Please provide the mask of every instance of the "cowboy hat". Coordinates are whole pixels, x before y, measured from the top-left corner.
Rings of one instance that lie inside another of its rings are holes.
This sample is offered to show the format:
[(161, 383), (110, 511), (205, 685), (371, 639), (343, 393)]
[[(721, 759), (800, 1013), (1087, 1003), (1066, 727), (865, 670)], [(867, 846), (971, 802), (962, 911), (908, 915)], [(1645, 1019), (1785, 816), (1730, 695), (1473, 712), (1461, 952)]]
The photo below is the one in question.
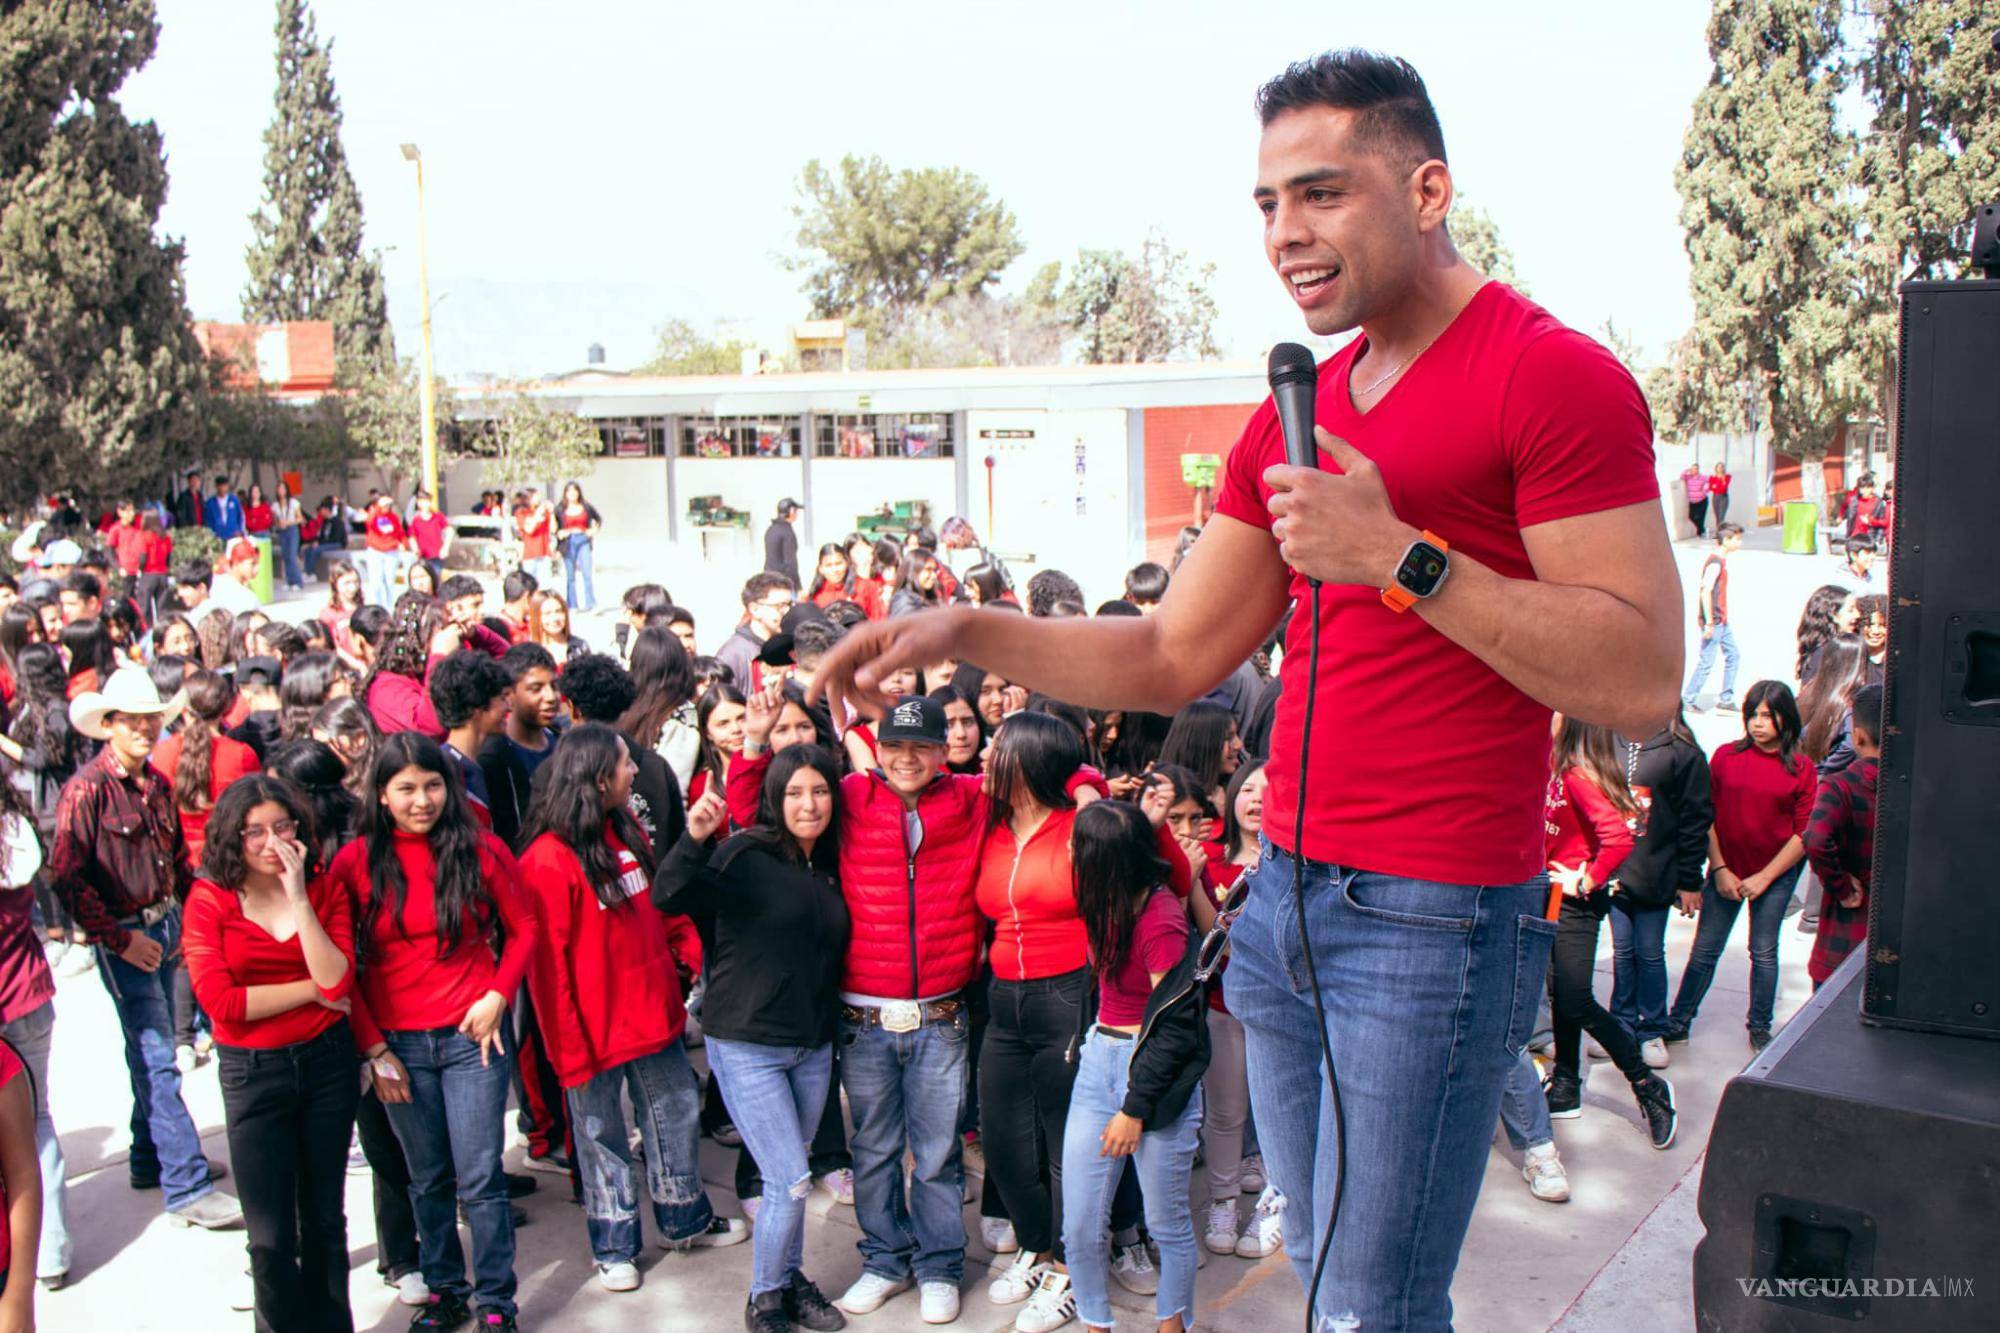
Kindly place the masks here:
[(161, 714), (163, 726), (170, 725), (186, 706), (186, 690), (177, 691), (170, 699), (162, 700), (148, 670), (136, 667), (124, 667), (113, 672), (102, 691), (85, 691), (70, 703), (71, 724), (86, 736), (100, 740), (109, 739), (106, 717), (111, 713)]

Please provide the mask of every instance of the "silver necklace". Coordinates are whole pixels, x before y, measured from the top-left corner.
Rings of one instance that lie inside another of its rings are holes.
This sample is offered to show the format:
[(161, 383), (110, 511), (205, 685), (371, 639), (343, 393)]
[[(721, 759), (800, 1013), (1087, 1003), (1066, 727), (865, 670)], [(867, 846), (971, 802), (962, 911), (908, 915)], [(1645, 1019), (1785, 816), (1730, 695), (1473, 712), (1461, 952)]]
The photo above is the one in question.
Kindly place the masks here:
[(1414, 359), (1422, 354), (1435, 340), (1435, 336), (1417, 350), (1398, 361), (1382, 374), (1367, 385), (1355, 391), (1356, 396), (1366, 397), (1372, 394), (1385, 383), (1406, 368)]

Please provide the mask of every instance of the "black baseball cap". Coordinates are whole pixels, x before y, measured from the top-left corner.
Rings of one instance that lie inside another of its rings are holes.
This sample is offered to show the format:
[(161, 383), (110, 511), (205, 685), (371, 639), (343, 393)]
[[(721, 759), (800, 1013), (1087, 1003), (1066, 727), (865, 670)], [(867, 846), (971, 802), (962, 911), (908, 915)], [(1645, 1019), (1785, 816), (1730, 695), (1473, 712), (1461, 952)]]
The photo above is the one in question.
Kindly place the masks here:
[(795, 634), (799, 626), (811, 622), (830, 623), (823, 610), (812, 602), (795, 602), (782, 618), (779, 632), (766, 641), (760, 650), (758, 660), (766, 666), (785, 666), (795, 664)]
[(943, 706), (924, 694), (904, 697), (876, 725), (877, 743), (897, 741), (929, 744), (943, 747), (947, 740), (947, 725)]

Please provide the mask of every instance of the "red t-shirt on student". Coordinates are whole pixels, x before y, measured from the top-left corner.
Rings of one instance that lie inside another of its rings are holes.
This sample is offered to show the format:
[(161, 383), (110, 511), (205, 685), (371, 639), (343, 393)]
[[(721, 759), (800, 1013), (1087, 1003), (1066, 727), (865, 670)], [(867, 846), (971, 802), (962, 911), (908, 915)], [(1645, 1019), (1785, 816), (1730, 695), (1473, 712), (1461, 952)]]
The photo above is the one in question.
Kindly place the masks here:
[[(241, 1048), (275, 1049), (314, 1039), (341, 1020), (340, 1012), (315, 1002), (259, 1019), (246, 1018), (249, 986), (289, 984), (312, 978), (298, 935), (281, 942), (245, 915), (240, 894), (205, 879), (196, 879), (184, 907), (183, 948), (194, 994), (211, 1020), (218, 1043)], [(312, 909), (331, 942), (349, 959), (349, 969), (334, 988), (316, 988), (328, 1001), (351, 995), (355, 978), (352, 900), (346, 888), (322, 874), (307, 887)]]
[(522, 560), (548, 558), (552, 551), (551, 514), (549, 510), (539, 507), (524, 507), (516, 511), (515, 518), (522, 537)]
[(367, 515), (365, 542), (368, 549), (376, 551), (388, 551), (402, 548), (406, 539), (405, 528), (400, 519), (392, 511), (378, 510)]
[(426, 560), (441, 559), (445, 534), (449, 526), (449, 520), (440, 512), (434, 511), (427, 516), (420, 515), (412, 519), (408, 526), (410, 534), (415, 540), (419, 557)]
[(1189, 923), (1185, 904), (1170, 889), (1156, 889), (1140, 912), (1126, 956), (1117, 969), (1101, 981), (1098, 1022), (1116, 1027), (1140, 1024), (1153, 988), (1152, 975), (1166, 973), (1181, 961), (1187, 946)]
[[(1535, 577), (1519, 532), (1523, 527), (1658, 500), (1649, 411), (1636, 382), (1612, 354), (1500, 282), (1488, 282), (1372, 410), (1358, 414), (1349, 395), (1349, 370), (1367, 342), (1359, 337), (1321, 367), (1315, 420), (1375, 462), (1400, 519), (1445, 538), (1455, 552), (1512, 579)], [(1378, 586), (1342, 585), (1321, 589), (1322, 647), (1304, 852), (1310, 858), (1391, 875), (1472, 885), (1523, 882), (1544, 869), (1542, 806), (1547, 777), (1550, 712), (1430, 626), (1418, 610), (1399, 615), (1381, 603)], [(1303, 610), (1291, 622), (1283, 662), (1284, 700), (1273, 729), (1264, 827), (1278, 845), (1291, 847), (1311, 620)], [(1269, 400), (1252, 417), (1226, 463), (1215, 512), (1269, 531), (1267, 467), (1284, 462), (1284, 441)], [(1303, 576), (1292, 576), (1294, 597), (1309, 593)]]

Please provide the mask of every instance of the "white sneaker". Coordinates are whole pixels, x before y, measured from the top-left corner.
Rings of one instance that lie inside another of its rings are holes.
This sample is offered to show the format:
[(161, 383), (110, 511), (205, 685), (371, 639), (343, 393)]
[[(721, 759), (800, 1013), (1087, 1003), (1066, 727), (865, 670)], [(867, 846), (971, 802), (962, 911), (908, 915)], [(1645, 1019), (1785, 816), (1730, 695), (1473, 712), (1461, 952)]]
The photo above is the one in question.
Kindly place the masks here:
[(605, 1290), (613, 1292), (627, 1292), (637, 1290), (641, 1281), (639, 1272), (635, 1264), (629, 1261), (619, 1261), (613, 1263), (596, 1265), (598, 1280)]
[(1525, 1156), (1521, 1172), (1535, 1198), (1548, 1202), (1564, 1202), (1571, 1198), (1566, 1171), (1552, 1142), (1529, 1149)]
[(1236, 1199), (1212, 1200), (1207, 1211), (1204, 1244), (1209, 1251), (1221, 1255), (1233, 1255), (1236, 1251), (1239, 1216)]
[(910, 1278), (892, 1279), (865, 1270), (861, 1275), (833, 1304), (846, 1313), (856, 1315), (872, 1313), (894, 1296), (908, 1289), (912, 1284)]
[(952, 1323), (958, 1318), (960, 1311), (960, 1293), (956, 1284), (942, 1281), (927, 1281), (920, 1284), (920, 1318), (927, 1324), (939, 1325)]
[(987, 1248), (996, 1255), (1016, 1253), (1020, 1247), (1013, 1224), (1008, 1219), (980, 1217), (981, 1237)]
[(851, 1169), (841, 1168), (822, 1176), (815, 1177), (813, 1182), (815, 1187), (824, 1191), (838, 1204), (853, 1205), (855, 1200), (854, 1191), (854, 1177)]
[(1261, 1153), (1252, 1153), (1242, 1159), (1239, 1182), (1242, 1193), (1261, 1194), (1268, 1182)]
[(421, 1307), (428, 1304), (430, 1293), (425, 1279), (421, 1271), (414, 1270), (401, 1276), (396, 1282), (398, 1302), (406, 1306)]
[(1034, 1292), (1047, 1265), (1043, 1255), (1020, 1249), (1014, 1259), (989, 1285), (989, 1300), (996, 1305), (1014, 1304), (1026, 1300)]
[(196, 1051), (192, 1045), (185, 1044), (177, 1046), (175, 1054), (175, 1065), (179, 1072), (184, 1075), (190, 1074), (196, 1069), (198, 1061)]
[(1654, 1069), (1667, 1068), (1670, 1062), (1670, 1056), (1664, 1039), (1655, 1037), (1640, 1044), (1642, 1057), (1647, 1066)]
[(1584, 1048), (1590, 1058), (1600, 1060), (1609, 1059), (1609, 1054), (1606, 1048), (1594, 1037), (1589, 1037)]
[(712, 1214), (710, 1222), (704, 1230), (691, 1237), (672, 1239), (662, 1236), (657, 1239), (661, 1249), (673, 1251), (687, 1251), (698, 1248), (721, 1248), (743, 1243), (749, 1239), (749, 1225), (744, 1219)]
[(753, 1226), (762, 1201), (761, 1195), (754, 1195), (740, 1200), (741, 1211), (746, 1224)]
[(1267, 1186), (1258, 1199), (1249, 1225), (1237, 1242), (1234, 1252), (1241, 1257), (1259, 1259), (1275, 1253), (1283, 1247), (1282, 1214), (1286, 1204), (1284, 1196), (1274, 1188)]
[(1144, 1243), (1122, 1246), (1113, 1244), (1111, 1260), (1111, 1275), (1123, 1288), (1137, 1295), (1150, 1296), (1158, 1292), (1159, 1274)]
[(1032, 1297), (1015, 1320), (1014, 1327), (1017, 1333), (1050, 1333), (1071, 1321), (1075, 1314), (1075, 1299), (1069, 1276), (1050, 1267), (1044, 1270)]

